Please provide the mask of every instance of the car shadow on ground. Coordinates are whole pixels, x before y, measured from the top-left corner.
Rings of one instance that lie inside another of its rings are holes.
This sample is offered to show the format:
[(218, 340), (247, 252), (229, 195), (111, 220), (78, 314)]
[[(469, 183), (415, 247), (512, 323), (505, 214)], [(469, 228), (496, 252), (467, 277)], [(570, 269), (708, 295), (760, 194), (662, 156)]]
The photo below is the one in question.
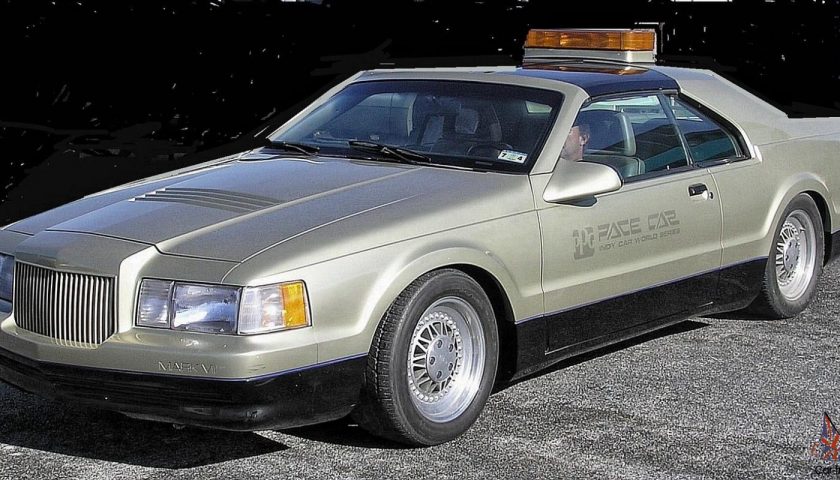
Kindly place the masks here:
[(364, 448), (389, 449), (394, 450), (415, 448), (374, 436), (358, 426), (350, 416), (338, 420), (326, 423), (292, 429), (283, 430), (282, 433), (310, 440), (337, 445)]
[(723, 320), (742, 321), (771, 321), (773, 320), (765, 316), (759, 314), (751, 313), (745, 310), (740, 310), (738, 311), (721, 313), (708, 315), (708, 318)]
[[(333, 422), (284, 431), (284, 433), (311, 440), (345, 446), (390, 449), (410, 448), (397, 443), (381, 439), (370, 434), (359, 427), (350, 417)], [(519, 383), (582, 363), (599, 357), (656, 339), (679, 334), (705, 327), (709, 324), (693, 320), (684, 322), (602, 348), (593, 351), (558, 363), (548, 368), (514, 381), (501, 384), (495, 388), (494, 394), (504, 390)]]
[[(219, 431), (193, 428), (177, 428), (170, 424), (131, 419), (115, 412), (88, 409), (45, 400), (0, 383), (0, 444), (62, 454), (70, 456), (109, 461), (145, 467), (172, 469), (184, 469), (208, 465), (286, 450), (288, 446), (253, 433)], [(4, 454), (11, 453), (5, 449)]]

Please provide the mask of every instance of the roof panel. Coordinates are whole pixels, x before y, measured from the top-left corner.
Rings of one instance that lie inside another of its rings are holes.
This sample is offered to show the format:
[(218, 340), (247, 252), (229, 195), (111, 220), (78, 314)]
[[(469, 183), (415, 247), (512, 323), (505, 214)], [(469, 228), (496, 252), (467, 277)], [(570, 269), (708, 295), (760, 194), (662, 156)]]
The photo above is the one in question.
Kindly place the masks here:
[(611, 64), (566, 64), (549, 63), (526, 65), (513, 71), (499, 73), (556, 80), (576, 85), (586, 91), (590, 96), (646, 90), (677, 89), (678, 85), (674, 79), (660, 72), (636, 66), (627, 66)]

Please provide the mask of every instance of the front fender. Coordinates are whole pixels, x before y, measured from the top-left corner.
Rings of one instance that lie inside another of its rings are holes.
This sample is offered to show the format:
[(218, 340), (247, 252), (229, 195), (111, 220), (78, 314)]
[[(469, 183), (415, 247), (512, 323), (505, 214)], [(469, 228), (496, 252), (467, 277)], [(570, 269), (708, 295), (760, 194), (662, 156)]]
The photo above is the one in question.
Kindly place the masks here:
[[(428, 272), (456, 265), (466, 265), (484, 270), (496, 280), (505, 292), (517, 292), (518, 288), (507, 266), (496, 256), (491, 251), (481, 249), (474, 246), (452, 246), (424, 252), (413, 252), (417, 255), (411, 260), (401, 265), (395, 265), (381, 277), (373, 290), (373, 295), (367, 303), (369, 307), (364, 316), (369, 319), (368, 323), (377, 324), (395, 298), (416, 279)], [(514, 318), (518, 318), (517, 311), (528, 308), (520, 302), (513, 301), (511, 305), (514, 314)], [(522, 296), (514, 294), (514, 299)]]
[(319, 362), (367, 353), (380, 320), (396, 297), (417, 278), (430, 271), (455, 265), (466, 265), (484, 270), (496, 280), (508, 297), (514, 318), (525, 318), (543, 314), (543, 304), (541, 282), (541, 250), (538, 220), (534, 211), (524, 213), (384, 245), (267, 276), (253, 275), (257, 272), (270, 270), (256, 258), (236, 268), (225, 281), (235, 284), (263, 284), (301, 279), (307, 284), (313, 328), (317, 337)]

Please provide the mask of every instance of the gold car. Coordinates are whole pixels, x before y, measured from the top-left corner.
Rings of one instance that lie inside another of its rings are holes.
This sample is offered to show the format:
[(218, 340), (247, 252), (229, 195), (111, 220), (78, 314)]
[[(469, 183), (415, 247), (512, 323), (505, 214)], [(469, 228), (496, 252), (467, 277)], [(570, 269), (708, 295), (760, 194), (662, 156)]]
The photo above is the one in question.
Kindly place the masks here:
[(352, 416), (367, 430), (407, 444), (432, 446), (464, 433), (478, 417), (495, 383), (519, 378), (568, 357), (703, 314), (748, 308), (773, 319), (794, 316), (808, 306), (824, 264), (838, 255), (840, 169), (836, 168), (840, 123), (835, 119), (793, 119), (710, 71), (656, 66), (653, 31), (531, 31), (522, 67), (503, 67), (364, 71), (337, 86), (270, 135), (265, 147), (107, 190), (0, 229), (0, 379), (39, 395), (120, 411), (132, 417), (233, 430), (285, 428)]

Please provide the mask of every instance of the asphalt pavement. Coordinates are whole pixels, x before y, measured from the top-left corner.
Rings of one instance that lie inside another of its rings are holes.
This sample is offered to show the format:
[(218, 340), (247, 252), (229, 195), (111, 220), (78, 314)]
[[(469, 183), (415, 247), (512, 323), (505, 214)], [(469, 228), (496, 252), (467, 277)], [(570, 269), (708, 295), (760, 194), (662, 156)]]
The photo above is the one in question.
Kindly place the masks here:
[(493, 394), (482, 416), (469, 432), (454, 442), (431, 448), (412, 449), (381, 441), (346, 421), (282, 432), (233, 433), (184, 428), (129, 419), (114, 413), (80, 409), (41, 399), (0, 383), (0, 479), (124, 479), (409, 478), (413, 479), (530, 478), (840, 478), (840, 474), (816, 472), (806, 450), (819, 437), (824, 411), (840, 420), (840, 352), (837, 332), (840, 325), (840, 263), (826, 270), (816, 299), (805, 313), (786, 321), (763, 321), (728, 315), (717, 318), (701, 318), (567, 362)]

